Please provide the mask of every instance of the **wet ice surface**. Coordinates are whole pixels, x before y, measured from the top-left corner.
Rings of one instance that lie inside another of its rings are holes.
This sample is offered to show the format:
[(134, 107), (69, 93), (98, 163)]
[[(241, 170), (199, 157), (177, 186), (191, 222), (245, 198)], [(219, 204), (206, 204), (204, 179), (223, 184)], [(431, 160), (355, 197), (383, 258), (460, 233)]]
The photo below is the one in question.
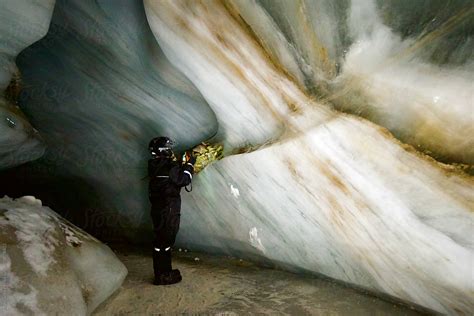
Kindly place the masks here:
[(129, 273), (120, 290), (95, 311), (94, 315), (131, 314), (139, 315), (157, 313), (164, 314), (201, 313), (223, 315), (250, 314), (329, 315), (424, 315), (429, 313), (381, 299), (327, 280), (305, 276), (301, 276), (281, 271), (262, 268), (238, 259), (217, 257), (190, 252), (175, 252), (174, 266), (180, 269), (184, 279), (180, 284), (163, 287), (158, 287), (151, 284), (153, 276), (151, 257), (146, 250), (138, 249), (134, 250), (123, 246), (114, 249), (121, 260), (126, 266)]
[(16, 200), (6, 197), (0, 199), (0, 315), (88, 315), (121, 285), (127, 273), (126, 269), (109, 248), (90, 235), (68, 222), (33, 196), (25, 196)]

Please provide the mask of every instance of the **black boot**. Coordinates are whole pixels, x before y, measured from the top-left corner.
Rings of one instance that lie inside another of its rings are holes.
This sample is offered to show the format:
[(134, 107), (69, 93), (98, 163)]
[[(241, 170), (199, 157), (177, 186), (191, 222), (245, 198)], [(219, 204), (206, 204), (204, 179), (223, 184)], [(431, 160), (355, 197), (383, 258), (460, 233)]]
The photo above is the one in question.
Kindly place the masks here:
[[(163, 251), (163, 249), (160, 249), (160, 251), (154, 251), (153, 256), (153, 266), (155, 277), (155, 278), (160, 275), (164, 272), (168, 272), (172, 270), (171, 261), (171, 251)], [(157, 249), (159, 248), (154, 248)]]
[(174, 284), (180, 282), (182, 279), (179, 269), (172, 270), (171, 261), (171, 249), (164, 251), (161, 248), (160, 251), (154, 251), (153, 258), (153, 262), (155, 278), (153, 284), (158, 285), (165, 285)]
[(170, 271), (161, 273), (157, 276), (155, 275), (154, 285), (169, 285), (177, 283), (181, 281), (182, 277), (179, 270), (175, 269)]

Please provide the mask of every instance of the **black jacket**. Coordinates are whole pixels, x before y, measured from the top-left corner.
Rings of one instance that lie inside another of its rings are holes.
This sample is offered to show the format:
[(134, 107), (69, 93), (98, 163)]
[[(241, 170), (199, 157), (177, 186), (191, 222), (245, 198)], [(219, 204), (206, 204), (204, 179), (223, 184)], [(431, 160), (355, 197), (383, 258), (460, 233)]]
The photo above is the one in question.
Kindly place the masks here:
[(181, 188), (190, 184), (191, 182), (194, 168), (192, 164), (188, 163), (184, 164), (180, 164), (180, 163), (167, 158), (157, 157), (148, 161), (148, 174), (150, 179), (149, 186), (149, 197), (151, 202), (160, 201), (160, 200), (164, 202), (170, 198), (179, 198), (180, 194)]

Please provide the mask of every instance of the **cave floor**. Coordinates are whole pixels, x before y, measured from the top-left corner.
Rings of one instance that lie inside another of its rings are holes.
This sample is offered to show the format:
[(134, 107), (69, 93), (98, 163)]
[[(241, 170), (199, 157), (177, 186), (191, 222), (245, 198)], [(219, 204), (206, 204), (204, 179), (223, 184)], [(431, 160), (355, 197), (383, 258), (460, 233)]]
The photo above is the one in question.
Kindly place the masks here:
[(384, 300), (326, 279), (298, 275), (287, 272), (259, 267), (253, 264), (234, 258), (220, 257), (188, 252), (174, 252), (174, 267), (180, 269), (184, 280), (179, 284), (168, 286), (155, 286), (151, 284), (153, 276), (151, 256), (143, 249), (129, 249), (121, 246), (113, 248), (117, 255), (127, 267), (129, 273), (121, 288), (105, 302), (97, 308), (93, 315), (205, 314), (218, 315), (263, 314), (314, 315), (426, 315), (426, 311), (416, 310), (412, 307)]

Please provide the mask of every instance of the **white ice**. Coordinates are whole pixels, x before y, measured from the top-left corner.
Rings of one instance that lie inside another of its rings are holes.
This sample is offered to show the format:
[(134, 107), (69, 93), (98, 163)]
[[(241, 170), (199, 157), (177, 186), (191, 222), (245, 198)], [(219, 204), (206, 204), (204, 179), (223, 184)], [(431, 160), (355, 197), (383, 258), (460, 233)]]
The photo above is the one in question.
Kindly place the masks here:
[(62, 218), (50, 209), (41, 205), (41, 201), (30, 196), (14, 200), (7, 197), (0, 199), (0, 269), (1, 289), (0, 306), (7, 315), (30, 313), (37, 315), (64, 314), (83, 315), (89, 314), (119, 287), (127, 274), (127, 270), (108, 247)]
[(240, 19), (229, 7), (216, 2), (195, 3), (191, 6), (176, 1), (144, 1), (148, 20), (158, 42), (167, 56), (198, 88), (216, 113), (222, 132), (221, 138), (228, 146), (259, 145), (248, 153), (230, 156), (210, 166), (195, 177), (193, 193), (183, 196), (183, 223), (179, 239), (181, 244), (202, 249), (217, 249), (226, 254), (240, 254), (255, 259), (270, 260), (290, 269), (312, 271), (416, 303), (445, 313), (468, 312), (474, 308), (471, 296), (473, 289), (472, 267), (473, 253), (472, 227), (474, 186), (471, 178), (416, 152), (398, 141), (387, 130), (360, 118), (331, 111), (328, 106), (305, 93), (302, 87), (271, 61)]
[(0, 33), (1, 37), (0, 64), (0, 170), (36, 159), (44, 153), (45, 148), (35, 130), (21, 112), (17, 105), (6, 100), (4, 93), (12, 78), (13, 74), (18, 72), (15, 62), (16, 56), (24, 49), (45, 35), (48, 30), (54, 6), (56, 0), (0, 0)]

